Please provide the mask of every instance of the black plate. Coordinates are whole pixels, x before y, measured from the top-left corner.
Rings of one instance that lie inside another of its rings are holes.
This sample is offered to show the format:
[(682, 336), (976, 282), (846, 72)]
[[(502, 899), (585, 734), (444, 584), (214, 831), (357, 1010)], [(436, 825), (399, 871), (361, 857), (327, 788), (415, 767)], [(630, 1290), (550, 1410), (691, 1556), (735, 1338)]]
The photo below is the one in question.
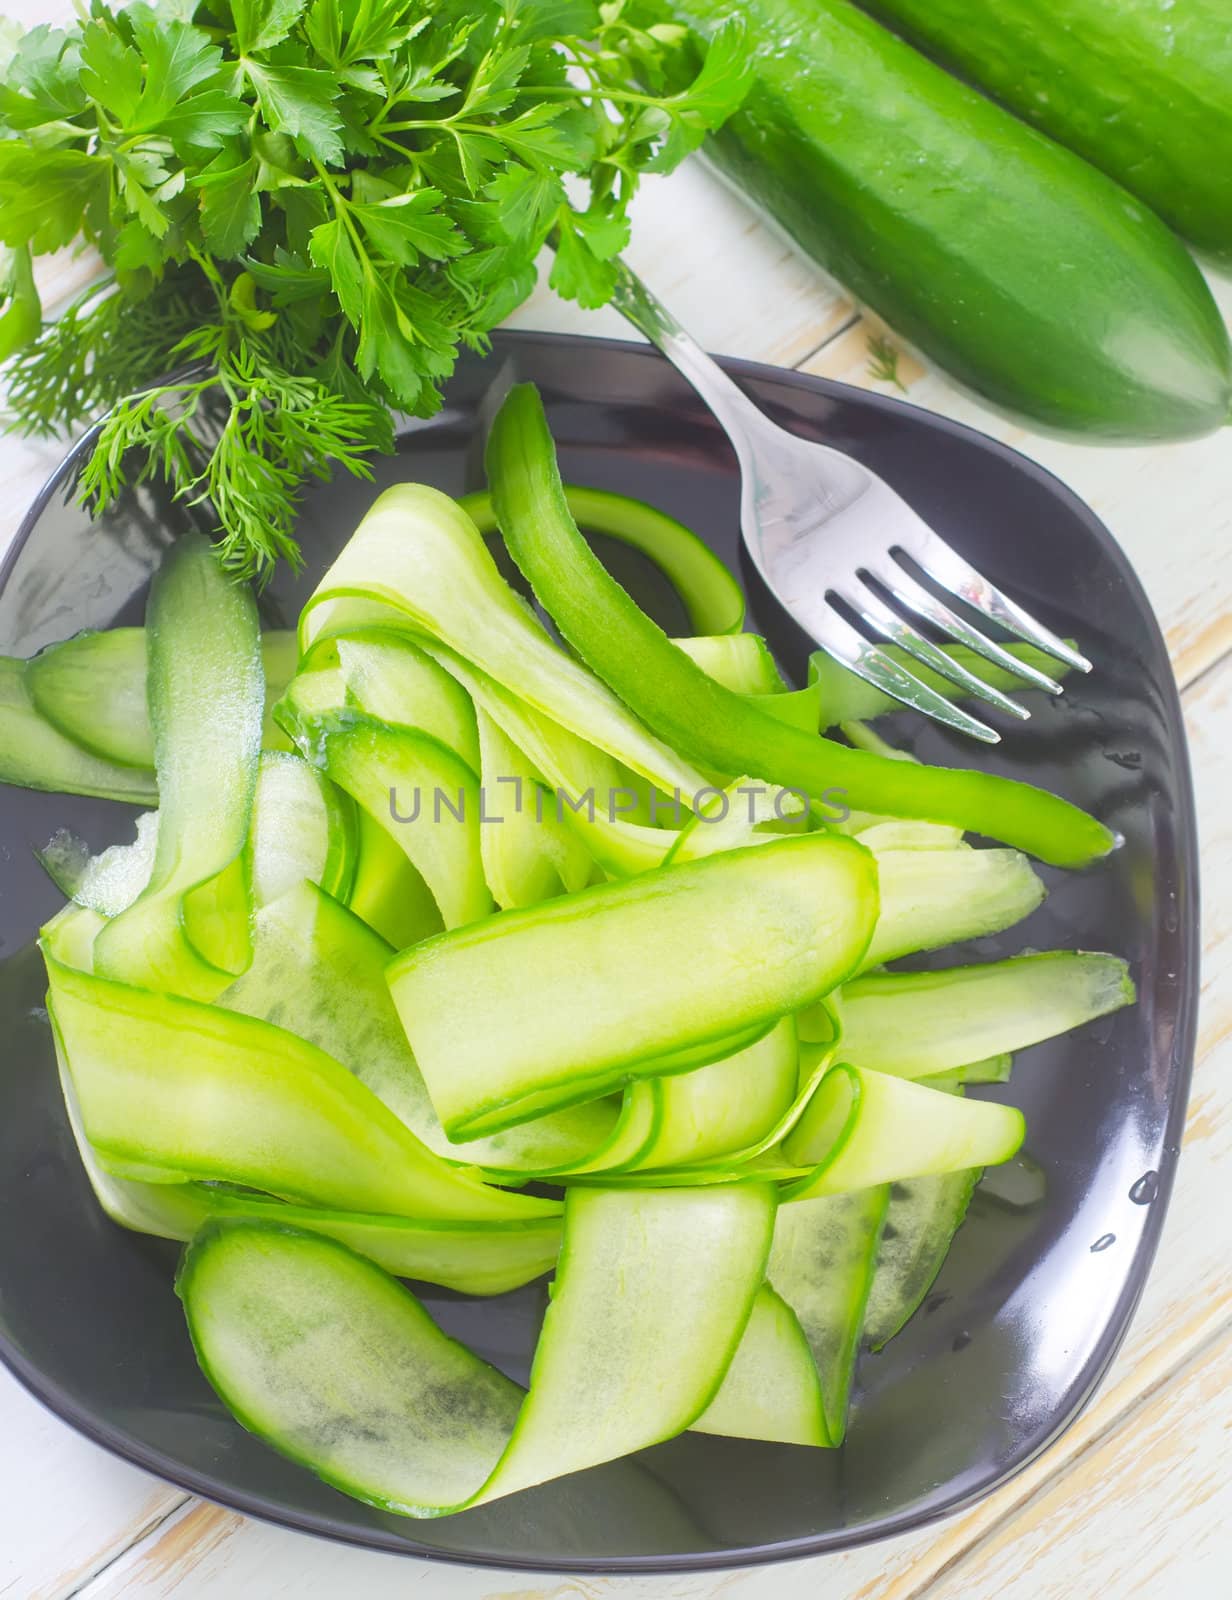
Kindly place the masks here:
[[(1125, 847), (1086, 874), (1046, 873), (1054, 892), (1026, 924), (969, 948), (977, 960), (1033, 947), (1109, 948), (1129, 957), (1141, 989), (1138, 1007), (1020, 1056), (1011, 1097), (1027, 1111), (1031, 1161), (988, 1180), (924, 1309), (882, 1355), (864, 1359), (848, 1445), (831, 1453), (690, 1434), (627, 1459), (440, 1522), (407, 1521), (355, 1504), (272, 1452), (231, 1420), (197, 1371), (171, 1284), (176, 1248), (113, 1227), (94, 1205), (61, 1109), (32, 937), (60, 899), (31, 856), (57, 826), (71, 826), (97, 848), (132, 833), (129, 807), (0, 788), (0, 1216), (0, 1355), (39, 1398), (89, 1437), (187, 1489), (244, 1512), (357, 1544), (451, 1560), (536, 1569), (615, 1571), (720, 1567), (827, 1551), (914, 1527), (983, 1496), (1047, 1445), (1087, 1401), (1121, 1340), (1149, 1269), (1173, 1175), (1190, 1073), (1198, 970), (1196, 854), (1190, 783), (1177, 698), (1160, 630), (1125, 558), (1092, 512), (1038, 466), (974, 432), (892, 400), (757, 365), (731, 366), (777, 419), (869, 462), (975, 563), (1064, 635), (1078, 636), (1097, 668), (1056, 706), (1045, 703), (992, 754), (906, 717), (895, 731), (928, 759), (981, 764), (1055, 788), (1122, 831)], [(568, 478), (638, 494), (688, 521), (739, 571), (736, 470), (730, 450), (700, 403), (660, 357), (632, 345), (546, 336), (507, 335), (487, 362), (464, 362), (439, 417), (406, 432), (397, 457), (378, 465), (379, 485), (416, 477), (456, 493), (481, 483), (481, 422), (510, 374), (541, 385)], [(181, 515), (144, 493), (93, 527), (67, 498), (75, 470), (72, 456), (33, 509), (2, 572), (0, 651), (24, 655), (80, 629), (141, 620), (145, 585)], [(542, 1283), (488, 1302), (425, 1290), (432, 1314), (498, 1366), (524, 1380), (545, 1295)], [(282, 578), (264, 599), (270, 623), (287, 623), (377, 491), (345, 479), (311, 492), (301, 530), (311, 569), (298, 584)], [(751, 620), (789, 664), (801, 661), (801, 639), (751, 581)], [(646, 598), (644, 570), (621, 573)]]

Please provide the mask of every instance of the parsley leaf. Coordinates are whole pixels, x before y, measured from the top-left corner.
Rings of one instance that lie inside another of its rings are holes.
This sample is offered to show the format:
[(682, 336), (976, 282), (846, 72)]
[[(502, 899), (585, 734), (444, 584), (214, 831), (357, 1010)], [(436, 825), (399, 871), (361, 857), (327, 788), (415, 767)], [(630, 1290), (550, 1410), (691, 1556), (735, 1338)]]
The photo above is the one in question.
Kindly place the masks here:
[[(100, 505), (121, 492), (130, 473), (163, 475), (187, 500), (212, 506), (224, 559), (239, 573), (265, 576), (278, 559), (296, 559), (293, 521), (303, 478), (339, 467), (365, 473), (367, 451), (392, 447), (395, 411), (431, 415), (461, 350), (486, 350), (489, 333), (532, 290), (541, 246), (555, 242), (551, 283), (588, 307), (609, 299), (629, 228), (629, 206), (645, 171), (668, 171), (736, 106), (746, 79), (742, 33), (724, 28), (704, 53), (679, 27), (639, 24), (627, 0), (222, 0), (93, 0), (69, 29), (0, 30), (0, 246), (0, 348), (21, 425), (43, 431), (109, 413), (82, 483)], [(81, 239), (98, 250), (110, 275), (54, 324), (42, 325), (28, 260)], [(192, 379), (153, 390), (148, 385), (192, 361)]]

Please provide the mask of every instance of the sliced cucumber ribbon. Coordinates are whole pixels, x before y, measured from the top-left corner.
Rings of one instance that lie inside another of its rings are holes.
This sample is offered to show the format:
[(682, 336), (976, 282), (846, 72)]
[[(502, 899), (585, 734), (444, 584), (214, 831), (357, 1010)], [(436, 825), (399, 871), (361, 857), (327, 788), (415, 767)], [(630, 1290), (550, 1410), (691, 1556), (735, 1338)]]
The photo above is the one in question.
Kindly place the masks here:
[(393, 1275), (429, 1282), (471, 1295), (500, 1295), (535, 1279), (551, 1268), (558, 1255), (561, 1226), (557, 1216), (515, 1221), (471, 1221), (355, 1213), (294, 1204), (197, 1181), (151, 1183), (115, 1175), (102, 1162), (87, 1140), (60, 1042), (53, 1029), (67, 1114), (83, 1166), (100, 1207), (113, 1222), (129, 1230), (187, 1243), (210, 1221), (242, 1221), (323, 1233), (371, 1259)]
[(957, 825), (985, 833), (1057, 865), (1080, 866), (1109, 852), (1115, 841), (1109, 830), (1071, 804), (1044, 791), (978, 771), (912, 767), (835, 744), (790, 727), (705, 676), (634, 603), (587, 547), (568, 510), (542, 405), (535, 388), (519, 384), (506, 397), (489, 433), (487, 462), (494, 503), (507, 546), (544, 607), (572, 647), (656, 734), (697, 764), (727, 773), (750, 772), (768, 781), (799, 787), (814, 797), (841, 787), (854, 808)]
[(400, 485), (383, 493), (316, 588), (301, 617), (300, 640), (304, 651), (322, 634), (349, 630), (354, 622), (400, 625), (436, 638), (534, 708), (604, 750), (665, 791), (694, 792), (706, 783), (704, 776), (644, 728), (609, 689), (555, 644), (504, 582), (471, 519), (448, 497), (423, 485)]
[[(240, 1223), (207, 1225), (187, 1250), (177, 1284), (201, 1368), (234, 1414), (276, 1448), (359, 1499), (412, 1517), (442, 1516), (626, 1454), (684, 1431), (713, 1403), (744, 1334), (762, 1282), (773, 1231), (775, 1204), (770, 1186), (748, 1184), (716, 1190), (574, 1191), (568, 1195), (559, 1265), (526, 1392), (440, 1331), (411, 1294), (372, 1263), (322, 1235)], [(286, 1338), (286, 1330), (310, 1327), (311, 1337)]]
[(1132, 1003), (1135, 993), (1125, 961), (1108, 955), (1060, 951), (1025, 955), (999, 962), (920, 973), (870, 973), (846, 983), (834, 1000), (842, 1021), (845, 1053), (856, 1065), (915, 1079), (1030, 1046)]
[[(695, 635), (730, 636), (743, 639), (754, 636), (741, 634), (746, 610), (743, 592), (727, 567), (695, 533), (659, 509), (623, 495), (569, 484), (564, 490), (572, 514), (581, 527), (615, 539), (645, 554), (669, 579), (685, 606)], [(485, 536), (499, 528), (489, 493), (481, 491), (462, 497), (458, 502)]]
[(708, 1063), (719, 1040), (729, 1053), (767, 1032), (777, 1019), (828, 992), (860, 960), (876, 917), (875, 869), (870, 854), (842, 838), (814, 834), (649, 872), (438, 936), (402, 953), (388, 971), (391, 992), (444, 1128), (453, 1139), (491, 1132), (639, 1078)]
[(907, 1179), (1009, 1161), (1020, 1147), (1026, 1130), (1022, 1113), (1015, 1108), (990, 1102), (966, 1100), (904, 1079), (839, 1063), (826, 1074), (794, 1129), (784, 1141), (784, 1154), (791, 1160), (814, 1171), (784, 1193), (786, 1199), (807, 1200)]
[(220, 1008), (103, 979), (65, 967), (45, 949), (50, 984), (49, 1010), (58, 1029), (87, 1138), (109, 1170), (121, 1176), (157, 1181), (206, 1179), (240, 1184), (291, 1200), (351, 1211), (472, 1220), (532, 1218), (557, 1214), (557, 1203), (504, 1192), (484, 1184), (476, 1174), (447, 1164), (425, 1147), (367, 1087), (324, 1051), (277, 1026)]
[(260, 752), (264, 687), (256, 606), (250, 591), (229, 581), (207, 540), (192, 535), (173, 547), (153, 580), (147, 620), (148, 695), (160, 799), (158, 836), (150, 880), (134, 902), (99, 931), (93, 965), (103, 975), (205, 999), (213, 998), (250, 961), (250, 891), (245, 856)]

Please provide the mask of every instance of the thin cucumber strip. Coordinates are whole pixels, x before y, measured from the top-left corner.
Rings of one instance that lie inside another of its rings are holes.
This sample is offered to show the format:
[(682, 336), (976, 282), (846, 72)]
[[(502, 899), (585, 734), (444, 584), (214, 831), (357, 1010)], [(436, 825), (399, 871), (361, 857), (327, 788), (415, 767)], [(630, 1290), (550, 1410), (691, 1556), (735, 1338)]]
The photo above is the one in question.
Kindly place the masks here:
[[(153, 772), (155, 762), (154, 739), (147, 702), (148, 659), (145, 628), (119, 627), (97, 632), (84, 632), (51, 646), (24, 664), (25, 681), (33, 704), (43, 718), (67, 738), (100, 759)], [(269, 717), (269, 707), (279, 698), (295, 671), (298, 649), (294, 631), (271, 631), (262, 635), (261, 647), (265, 686), (264, 744), (267, 749), (284, 747), (282, 736)]]
[(444, 922), (431, 890), (395, 840), (376, 819), (361, 807), (357, 807), (358, 854), (347, 906), (397, 951), (443, 930)]
[(778, 1208), (767, 1274), (770, 1282), (798, 1318), (813, 1355), (820, 1382), (827, 1440), (833, 1447), (843, 1443), (850, 1395), (878, 1246), (886, 1216), (889, 1192), (884, 1185), (853, 1193), (804, 1201)]
[(25, 678), (26, 662), (18, 658), (0, 657), (0, 782), (45, 791), (80, 794), (144, 805), (158, 804), (158, 790), (151, 773), (96, 756), (68, 738), (37, 712)]
[(760, 635), (749, 633), (731, 633), (722, 635), (678, 638), (672, 640), (706, 675), (734, 692), (749, 695), (782, 696), (788, 688), (764, 639)]
[(662, 1168), (709, 1163), (735, 1152), (752, 1148), (777, 1126), (794, 1099), (797, 1083), (798, 1049), (794, 1019), (788, 1015), (758, 1042), (717, 1062), (658, 1080), (644, 1080), (630, 1087), (634, 1096), (650, 1091), (652, 1082), (662, 1099), (658, 1129), (645, 1148), (638, 1153), (637, 1168)]
[(926, 950), (1003, 931), (1029, 915), (1044, 900), (1046, 889), (1025, 855), (1012, 850), (963, 848), (952, 850), (893, 850), (876, 853), (880, 890), (879, 920), (861, 966), (863, 971), (910, 953)]
[(818, 1367), (800, 1321), (783, 1299), (766, 1284), (757, 1295), (743, 1338), (713, 1401), (693, 1423), (691, 1431), (822, 1447), (830, 1445)]
[(93, 946), (99, 932), (106, 924), (106, 918), (94, 909), (69, 902), (39, 932), (40, 945), (44, 952), (65, 966), (81, 972), (90, 973), (93, 967)]
[(1013, 1053), (1006, 1052), (963, 1065), (942, 1073), (934, 1073), (921, 1076), (915, 1080), (928, 1087), (946, 1090), (971, 1084), (1008, 1082), (1011, 1076), (1013, 1061)]
[(486, 457), (490, 486), (507, 547), (566, 641), (654, 732), (695, 763), (728, 774), (745, 772), (817, 795), (841, 786), (852, 807), (958, 825), (983, 832), (1057, 865), (1079, 866), (1108, 853), (1116, 842), (1109, 829), (1057, 796), (980, 771), (912, 767), (841, 746), (788, 726), (712, 680), (683, 655), (607, 573), (578, 532), (563, 495), (552, 442), (540, 398), (532, 386), (523, 384), (510, 389), (490, 429)]
[(147, 705), (147, 654), (144, 628), (122, 627), (99, 632), (82, 632), (35, 655), (26, 665), (26, 682), (32, 702), (42, 716), (68, 738), (102, 759), (152, 771), (154, 764), (154, 744)]
[(324, 766), (329, 777), (377, 821), (427, 883), (448, 929), (488, 916), (494, 905), (484, 876), (481, 849), (480, 792), (476, 773), (445, 745), (423, 733), (364, 720), (324, 734)]
[(742, 777), (721, 790), (712, 788), (704, 797), (699, 797), (696, 812), (681, 830), (666, 857), (665, 865), (695, 860), (725, 851), (768, 842), (777, 836), (773, 830), (799, 832), (810, 826), (809, 809), (801, 794)]
[[(673, 831), (632, 820), (642, 809), (642, 796), (616, 760), (523, 701), (457, 654), (434, 642), (425, 642), (424, 649), (456, 676), (470, 694), (477, 708), (481, 708), (530, 762), (546, 786), (541, 800), (536, 796), (535, 817), (551, 818), (573, 831), (596, 862), (611, 875), (629, 876), (661, 864), (676, 836)], [(683, 823), (686, 801), (678, 809)]]
[[(566, 1182), (699, 1183), (730, 1181), (750, 1176), (749, 1164), (775, 1135), (795, 1097), (798, 1071), (794, 1019), (785, 1017), (755, 1042), (718, 1060), (687, 1071), (636, 1080), (626, 1087), (620, 1122), (612, 1142), (589, 1159), (549, 1175)], [(761, 1169), (756, 1176), (779, 1177), (777, 1170)], [(526, 1133), (539, 1125), (528, 1123)]]
[(249, 886), (244, 855), (257, 776), (264, 688), (256, 607), (250, 590), (229, 580), (207, 539), (191, 535), (173, 547), (153, 581), (147, 617), (148, 695), (160, 799), (158, 837), (151, 879), (140, 896), (100, 932), (94, 950), (95, 969), (104, 976), (210, 1000), (251, 959)]
[(947, 1255), (981, 1175), (981, 1168), (906, 1180), (892, 1185), (885, 1226), (878, 1249), (872, 1285), (864, 1315), (863, 1340), (876, 1351), (901, 1331), (926, 1297)]
[[(851, 721), (866, 721), (902, 709), (902, 703), (876, 689), (820, 650), (809, 658), (809, 681), (818, 687), (825, 727), (833, 727)], [(996, 688), (1013, 693), (1031, 687), (1008, 670), (988, 662), (964, 644), (942, 646), (952, 660)], [(897, 663), (939, 694), (954, 702), (968, 697), (950, 681), (918, 661), (897, 645), (882, 645), (882, 649)], [(1059, 680), (1071, 669), (1032, 645), (1017, 642), (1006, 645), (1007, 651), (1025, 665), (1032, 666)]]
[(481, 798), (483, 810), (480, 832), (481, 854), (485, 876), (496, 904), (503, 910), (532, 905), (563, 891), (578, 891), (590, 881), (594, 863), (582, 839), (553, 813), (533, 765), (482, 706), (477, 711), (480, 755)]
[[(79, 905), (91, 908), (107, 918), (115, 917), (135, 901), (148, 884), (153, 868), (157, 845), (158, 812), (152, 811), (139, 814), (136, 820), (136, 837), (130, 844), (111, 846), (96, 856), (90, 856), (84, 841), (72, 841), (61, 830), (40, 855), (40, 860), (61, 889)], [(64, 872), (65, 858), (56, 859), (57, 849), (72, 852), (70, 859), (76, 862), (76, 871)]]
[(984, 1101), (971, 1101), (906, 1080), (841, 1063), (825, 1075), (783, 1148), (787, 1158), (802, 1167), (813, 1166), (813, 1173), (788, 1190), (785, 1199), (806, 1200), (900, 1180), (1007, 1162), (1020, 1148), (1026, 1130), (1022, 1113), (1015, 1108)]
[(503, 1294), (539, 1277), (553, 1266), (559, 1250), (561, 1226), (557, 1217), (507, 1222), (470, 1222), (355, 1213), (300, 1206), (195, 1181), (150, 1183), (115, 1176), (102, 1164), (86, 1138), (60, 1041), (55, 1037), (66, 1110), (82, 1163), (99, 1205), (111, 1220), (128, 1230), (187, 1243), (207, 1222), (233, 1220), (303, 1229), (333, 1238), (398, 1276), (434, 1283), (461, 1293), (485, 1295)]
[(312, 883), (305, 881), (257, 912), (253, 962), (247, 972), (218, 999), (220, 1006), (279, 1025), (324, 1051), (349, 1069), (435, 1154), (455, 1163), (501, 1171), (524, 1180), (583, 1162), (612, 1142), (619, 1121), (616, 1108), (604, 1101), (575, 1106), (488, 1140), (453, 1145), (444, 1134), (396, 1012), (385, 979), (385, 970), (395, 952), (379, 935)]
[(886, 820), (863, 819), (859, 826), (841, 829), (850, 832), (877, 855), (899, 850), (952, 850), (964, 844), (962, 830), (948, 826), (900, 819)]
[(475, 710), (461, 685), (404, 633), (393, 630), (370, 629), (321, 641), (315, 646), (304, 663), (305, 671), (336, 660), (350, 699), (371, 717), (388, 725), (418, 729), (445, 744), (477, 773), (481, 764)]
[(836, 1000), (843, 1030), (845, 1057), (857, 1065), (912, 1078), (948, 1071), (963, 1064), (1025, 1048), (1133, 1003), (1136, 993), (1125, 961), (1111, 955), (1058, 951), (1022, 956), (999, 962), (918, 973), (869, 973), (846, 984)]
[[(177, 1282), (198, 1361), (212, 1385), (243, 1425), (344, 1492), (393, 1512), (419, 1517), (444, 1515), (637, 1450), (685, 1430), (714, 1398), (742, 1335), (760, 1284), (773, 1226), (774, 1200), (767, 1185), (706, 1191), (572, 1192), (567, 1200), (560, 1261), (526, 1393), (439, 1330), (411, 1294), (369, 1261), (318, 1235), (242, 1224), (207, 1226), (187, 1250)], [(288, 1330), (309, 1329), (313, 1337), (288, 1337)]]
[(276, 900), (307, 877), (328, 894), (345, 901), (353, 885), (359, 850), (357, 811), (350, 799), (317, 769), (294, 753), (265, 751), (260, 760), (248, 847), (254, 900), (257, 906)]
[(144, 990), (71, 970), (48, 956), (49, 1006), (61, 1035), (87, 1138), (110, 1170), (122, 1176), (164, 1181), (169, 1176), (227, 1181), (325, 1208), (474, 1220), (527, 1218), (555, 1214), (555, 1203), (504, 1193), (433, 1155), (361, 1082), (325, 1052), (275, 1025), (190, 1000)]
[(353, 619), (352, 601), (378, 604), (414, 630), (432, 635), (535, 708), (618, 759), (669, 793), (678, 788), (691, 793), (705, 782), (704, 777), (637, 721), (615, 694), (551, 640), (502, 579), (472, 520), (448, 497), (423, 485), (398, 485), (381, 495), (313, 593), (300, 620), (301, 649), (325, 632), (336, 631), (339, 618)]
[[(697, 535), (669, 515), (641, 501), (607, 491), (568, 484), (564, 490), (571, 512), (581, 527), (614, 538), (642, 552), (663, 572), (681, 597), (696, 635), (738, 635), (744, 623), (745, 603), (743, 592), (726, 566)], [(458, 502), (485, 536), (499, 528), (489, 494), (481, 491), (462, 497)]]
[(820, 704), (818, 690), (812, 685), (805, 688), (784, 693), (754, 694), (748, 697), (755, 707), (791, 727), (808, 734), (817, 735), (819, 731)]
[(650, 872), (439, 936), (405, 952), (390, 966), (389, 986), (443, 1125), (453, 1139), (498, 1130), (556, 1106), (600, 1094), (625, 1081), (661, 1073), (673, 1052), (691, 1052), (771, 1022), (828, 992), (859, 960), (876, 914), (873, 860), (868, 853), (845, 839), (814, 834)]

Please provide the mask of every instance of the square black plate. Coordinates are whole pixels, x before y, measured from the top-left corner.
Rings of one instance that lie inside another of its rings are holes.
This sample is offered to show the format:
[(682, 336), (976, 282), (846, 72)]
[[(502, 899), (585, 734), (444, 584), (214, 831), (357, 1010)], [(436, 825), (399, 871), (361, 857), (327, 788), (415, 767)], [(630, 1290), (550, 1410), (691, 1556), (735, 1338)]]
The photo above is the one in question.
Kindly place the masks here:
[[(1122, 832), (1124, 848), (1085, 874), (1048, 872), (1051, 896), (1026, 924), (966, 950), (975, 960), (1048, 946), (1114, 950), (1130, 958), (1141, 995), (1137, 1007), (1020, 1055), (1009, 1096), (1027, 1111), (1031, 1162), (984, 1185), (927, 1305), (883, 1354), (864, 1358), (848, 1444), (835, 1453), (688, 1434), (633, 1457), (439, 1522), (398, 1519), (348, 1500), (244, 1433), (198, 1374), (172, 1287), (175, 1247), (115, 1228), (94, 1205), (61, 1109), (33, 936), (60, 900), (31, 855), (61, 825), (99, 847), (132, 834), (129, 807), (0, 788), (0, 1355), (33, 1392), (72, 1425), (124, 1457), (212, 1500), (289, 1526), (376, 1548), (496, 1566), (597, 1571), (705, 1569), (822, 1552), (912, 1528), (984, 1495), (1046, 1446), (1086, 1402), (1121, 1340), (1151, 1264), (1174, 1171), (1191, 1067), (1198, 973), (1196, 845), (1181, 715), (1163, 640), (1140, 586), (1113, 539), (1086, 506), (1040, 468), (984, 436), (893, 400), (758, 365), (730, 364), (777, 420), (866, 460), (981, 569), (1090, 654), (1097, 670), (1053, 705), (1033, 695), (1033, 718), (990, 753), (904, 715), (890, 731), (929, 760), (984, 765), (1059, 790)], [(483, 421), (510, 376), (540, 384), (568, 478), (645, 497), (693, 526), (749, 582), (750, 622), (797, 671), (806, 645), (750, 575), (738, 552), (736, 464), (711, 417), (664, 361), (646, 349), (612, 342), (517, 334), (498, 337), (491, 359), (464, 361), (436, 419), (409, 427), (372, 488), (347, 479), (311, 491), (300, 530), (310, 569), (298, 583), (282, 577), (262, 601), (270, 625), (286, 625), (380, 487), (414, 477), (455, 493), (480, 485)], [(0, 575), (0, 651), (23, 655), (83, 628), (140, 621), (146, 583), (184, 514), (145, 491), (93, 526), (70, 498), (80, 446), (34, 506)], [(426, 1287), (424, 1300), (446, 1327), (523, 1381), (545, 1299), (543, 1284), (481, 1302)], [(661, 589), (627, 558), (619, 572), (668, 627), (684, 628)]]

